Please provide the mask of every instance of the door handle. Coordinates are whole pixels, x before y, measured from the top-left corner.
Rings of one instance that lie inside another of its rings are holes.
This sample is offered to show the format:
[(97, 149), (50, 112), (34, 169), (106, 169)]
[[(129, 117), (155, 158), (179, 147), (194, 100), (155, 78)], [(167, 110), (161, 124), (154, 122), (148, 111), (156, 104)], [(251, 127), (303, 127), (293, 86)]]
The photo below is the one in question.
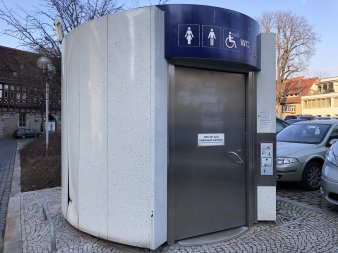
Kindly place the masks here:
[(228, 153), (228, 154), (232, 154), (232, 155), (236, 156), (239, 161), (235, 163), (240, 164), (244, 164), (243, 160), (242, 160), (238, 154), (235, 152), (231, 151), (229, 152)]

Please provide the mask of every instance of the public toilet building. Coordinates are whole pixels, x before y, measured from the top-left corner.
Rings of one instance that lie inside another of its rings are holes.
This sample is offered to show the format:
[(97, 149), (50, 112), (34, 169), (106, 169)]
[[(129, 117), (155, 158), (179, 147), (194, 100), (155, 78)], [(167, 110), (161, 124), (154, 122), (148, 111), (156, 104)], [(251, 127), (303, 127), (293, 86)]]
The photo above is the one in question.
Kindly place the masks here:
[(260, 221), (274, 221), (276, 217), (275, 131), (275, 36), (271, 34), (261, 34), (258, 23), (250, 17), (231, 10), (208, 6), (192, 5), (164, 5), (134, 9), (95, 19), (74, 29), (63, 39), (62, 112), (62, 211), (68, 222), (78, 229), (98, 237), (111, 241), (139, 247), (155, 249), (166, 242), (170, 244), (183, 239), (249, 226)]

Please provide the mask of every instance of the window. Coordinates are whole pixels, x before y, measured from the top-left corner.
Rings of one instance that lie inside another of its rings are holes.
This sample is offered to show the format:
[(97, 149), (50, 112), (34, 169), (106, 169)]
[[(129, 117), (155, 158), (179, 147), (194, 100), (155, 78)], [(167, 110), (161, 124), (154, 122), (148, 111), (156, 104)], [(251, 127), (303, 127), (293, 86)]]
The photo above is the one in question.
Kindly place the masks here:
[(20, 113), (19, 116), (19, 126), (21, 127), (25, 127), (26, 125), (26, 114), (24, 113)]
[(10, 85), (10, 89), (9, 96), (12, 100), (13, 98), (14, 100), (16, 92), (15, 91), (15, 85)]
[(305, 124), (293, 124), (289, 126), (282, 131), (277, 135), (277, 141), (284, 142), (303, 143), (307, 143), (318, 144), (322, 142), (332, 125), (328, 124), (307, 123)]
[(336, 96), (334, 99), (334, 106), (337, 107), (338, 107), (338, 98)]
[(331, 98), (327, 98), (326, 101), (326, 107), (331, 107)]
[(3, 85), (3, 98), (8, 98), (8, 85)]
[(329, 98), (324, 98), (320, 99), (317, 99), (317, 104), (318, 108), (329, 107), (331, 106), (331, 99)]
[(337, 137), (338, 139), (338, 126), (335, 126), (331, 133), (330, 137)]
[(335, 126), (330, 135), (329, 139), (328, 140), (328, 144), (331, 140), (338, 139), (338, 126)]
[(294, 105), (287, 105), (283, 106), (283, 112), (289, 112), (294, 113), (296, 110), (296, 106)]
[(13, 91), (10, 91), (10, 98), (13, 99), (15, 98), (15, 94), (17, 94)]
[(334, 92), (334, 90), (333, 83), (329, 83), (329, 92)]
[(282, 124), (278, 121), (276, 123), (276, 132), (278, 133), (279, 132), (284, 128)]

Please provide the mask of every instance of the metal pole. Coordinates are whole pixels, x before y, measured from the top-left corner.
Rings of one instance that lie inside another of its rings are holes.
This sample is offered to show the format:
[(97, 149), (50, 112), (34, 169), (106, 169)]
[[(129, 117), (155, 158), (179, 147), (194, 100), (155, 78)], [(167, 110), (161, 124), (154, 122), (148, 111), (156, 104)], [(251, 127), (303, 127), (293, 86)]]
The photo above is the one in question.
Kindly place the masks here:
[(53, 223), (53, 221), (51, 217), (47, 208), (46, 204), (44, 202), (43, 207), (43, 212), (45, 220), (47, 220), (49, 224), (51, 237), (51, 252), (56, 252), (56, 234), (55, 227)]
[(46, 108), (45, 125), (46, 142), (46, 156), (48, 156), (49, 137), (49, 131), (48, 126), (49, 126), (48, 122), (49, 116), (49, 90), (48, 77), (46, 74)]

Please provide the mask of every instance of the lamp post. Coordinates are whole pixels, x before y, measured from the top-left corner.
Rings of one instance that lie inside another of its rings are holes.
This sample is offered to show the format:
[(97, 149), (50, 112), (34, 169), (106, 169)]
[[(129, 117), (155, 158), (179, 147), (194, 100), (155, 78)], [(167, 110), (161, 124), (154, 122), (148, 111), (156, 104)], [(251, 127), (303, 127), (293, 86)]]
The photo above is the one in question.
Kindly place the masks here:
[(49, 135), (48, 125), (49, 113), (49, 86), (48, 79), (53, 77), (53, 76), (55, 73), (55, 68), (52, 64), (50, 60), (46, 57), (40, 57), (37, 62), (38, 67), (42, 70), (42, 72), (45, 77), (46, 92), (45, 97), (46, 106), (45, 119), (45, 125), (46, 145), (46, 156), (48, 156)]

